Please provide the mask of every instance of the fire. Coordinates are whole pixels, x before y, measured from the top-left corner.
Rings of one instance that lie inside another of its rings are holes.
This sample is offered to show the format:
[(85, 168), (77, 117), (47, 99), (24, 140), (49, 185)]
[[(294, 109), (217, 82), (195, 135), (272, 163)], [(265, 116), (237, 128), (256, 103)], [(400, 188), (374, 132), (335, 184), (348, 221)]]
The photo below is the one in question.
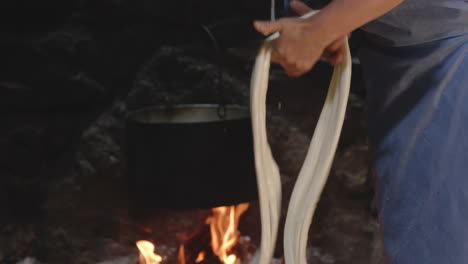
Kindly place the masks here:
[(182, 243), (179, 248), (178, 259), (178, 264), (186, 264), (185, 257), (185, 247)]
[(154, 253), (155, 246), (151, 242), (142, 240), (143, 241), (140, 241), (136, 242), (136, 246), (137, 246), (140, 252), (139, 260), (139, 264), (160, 264), (162, 260), (161, 256), (158, 255)]
[(240, 264), (240, 261), (235, 254), (231, 254), (231, 251), (237, 243), (239, 239), (238, 225), (240, 217), (249, 207), (249, 203), (245, 203), (234, 206), (225, 206), (212, 209), (213, 215), (207, 218), (206, 223), (210, 225), (211, 239), (211, 246), (214, 253), (220, 260), (224, 264)]
[(199, 263), (203, 261), (204, 261), (206, 253), (204, 252), (206, 251), (201, 251), (198, 255), (196, 261), (195, 259), (195, 263)]
[[(232, 252), (239, 240), (238, 226), (241, 215), (248, 209), (249, 205), (248, 203), (244, 203), (238, 205), (217, 207), (212, 209), (213, 214), (206, 219), (206, 224), (208, 224), (210, 228), (211, 240), (211, 248), (215, 256), (218, 257), (222, 264), (241, 264), (241, 260), (237, 255)], [(161, 256), (157, 255), (154, 251), (155, 247), (150, 241), (138, 241), (136, 244), (140, 252), (139, 260), (139, 264), (160, 264), (162, 260)], [(185, 247), (182, 243), (179, 248), (178, 260), (178, 264), (186, 264), (185, 253)], [(208, 252), (202, 251), (198, 253), (195, 263), (202, 263), (205, 259)]]

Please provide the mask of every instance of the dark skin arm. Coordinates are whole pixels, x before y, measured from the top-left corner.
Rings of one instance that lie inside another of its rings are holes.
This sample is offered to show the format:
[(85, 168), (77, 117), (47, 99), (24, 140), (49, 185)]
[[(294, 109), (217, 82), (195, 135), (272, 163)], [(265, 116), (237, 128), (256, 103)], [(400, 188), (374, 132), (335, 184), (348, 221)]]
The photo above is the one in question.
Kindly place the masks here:
[[(321, 56), (325, 57), (331, 64), (339, 64), (343, 59), (343, 55), (340, 50), (348, 35), (354, 30), (386, 13), (404, 1), (405, 0), (334, 0), (319, 13), (312, 17), (307, 19), (293, 18), (285, 18), (274, 21), (255, 21), (254, 24), (256, 30), (266, 35), (279, 32), (280, 36), (274, 43), (272, 57), (272, 61), (282, 65), (288, 75), (294, 77), (298, 77), (309, 71), (315, 64)], [(301, 2), (296, 0), (291, 2), (291, 8), (300, 15), (304, 14), (312, 10)]]

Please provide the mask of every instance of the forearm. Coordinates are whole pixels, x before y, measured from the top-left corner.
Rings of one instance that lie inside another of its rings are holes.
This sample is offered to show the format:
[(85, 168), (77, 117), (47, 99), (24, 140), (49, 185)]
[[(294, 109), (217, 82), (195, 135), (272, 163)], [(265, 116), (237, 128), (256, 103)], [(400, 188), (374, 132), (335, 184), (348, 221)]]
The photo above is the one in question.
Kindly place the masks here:
[[(362, 25), (383, 15), (405, 0), (334, 0), (317, 14), (307, 19), (293, 18), (283, 18), (276, 21), (254, 21), (254, 27), (265, 36), (279, 31), (280, 35), (274, 42), (271, 61), (281, 64), (285, 69), (288, 75), (295, 77), (299, 76), (310, 70), (320, 57), (324, 56), (333, 64), (338, 64), (343, 57), (343, 55), (340, 51), (343, 46), (345, 36)], [(292, 1), (290, 7), (300, 15), (306, 14), (312, 10), (303, 3), (299, 1)]]
[(367, 23), (383, 15), (404, 1), (405, 0), (334, 0), (329, 5), (322, 9), (320, 13), (310, 18), (310, 25), (314, 27), (313, 31), (318, 30), (322, 31), (323, 35), (327, 42), (331, 42), (349, 33)]

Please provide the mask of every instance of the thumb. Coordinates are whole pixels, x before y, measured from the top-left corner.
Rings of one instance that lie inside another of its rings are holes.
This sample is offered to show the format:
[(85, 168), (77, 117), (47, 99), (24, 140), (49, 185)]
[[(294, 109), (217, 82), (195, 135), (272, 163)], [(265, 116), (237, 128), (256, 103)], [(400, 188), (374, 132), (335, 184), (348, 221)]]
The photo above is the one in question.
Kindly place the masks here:
[(312, 9), (304, 3), (298, 0), (293, 0), (290, 4), (292, 10), (299, 15), (304, 15), (311, 11), (312, 11)]
[(265, 35), (268, 35), (277, 32), (281, 31), (283, 27), (282, 23), (279, 21), (255, 21), (254, 24), (255, 29), (259, 32)]

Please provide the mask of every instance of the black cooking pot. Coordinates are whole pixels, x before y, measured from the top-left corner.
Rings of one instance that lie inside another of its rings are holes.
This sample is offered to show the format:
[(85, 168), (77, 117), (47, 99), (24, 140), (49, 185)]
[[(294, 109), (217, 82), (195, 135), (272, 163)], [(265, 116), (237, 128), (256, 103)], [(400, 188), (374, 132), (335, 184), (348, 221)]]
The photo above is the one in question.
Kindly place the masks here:
[(255, 200), (257, 195), (250, 115), (248, 109), (239, 106), (199, 105), (179, 105), (170, 108), (160, 107), (152, 107), (130, 112), (127, 117), (126, 128), (129, 185), (132, 197), (145, 206), (164, 208), (208, 208)]

